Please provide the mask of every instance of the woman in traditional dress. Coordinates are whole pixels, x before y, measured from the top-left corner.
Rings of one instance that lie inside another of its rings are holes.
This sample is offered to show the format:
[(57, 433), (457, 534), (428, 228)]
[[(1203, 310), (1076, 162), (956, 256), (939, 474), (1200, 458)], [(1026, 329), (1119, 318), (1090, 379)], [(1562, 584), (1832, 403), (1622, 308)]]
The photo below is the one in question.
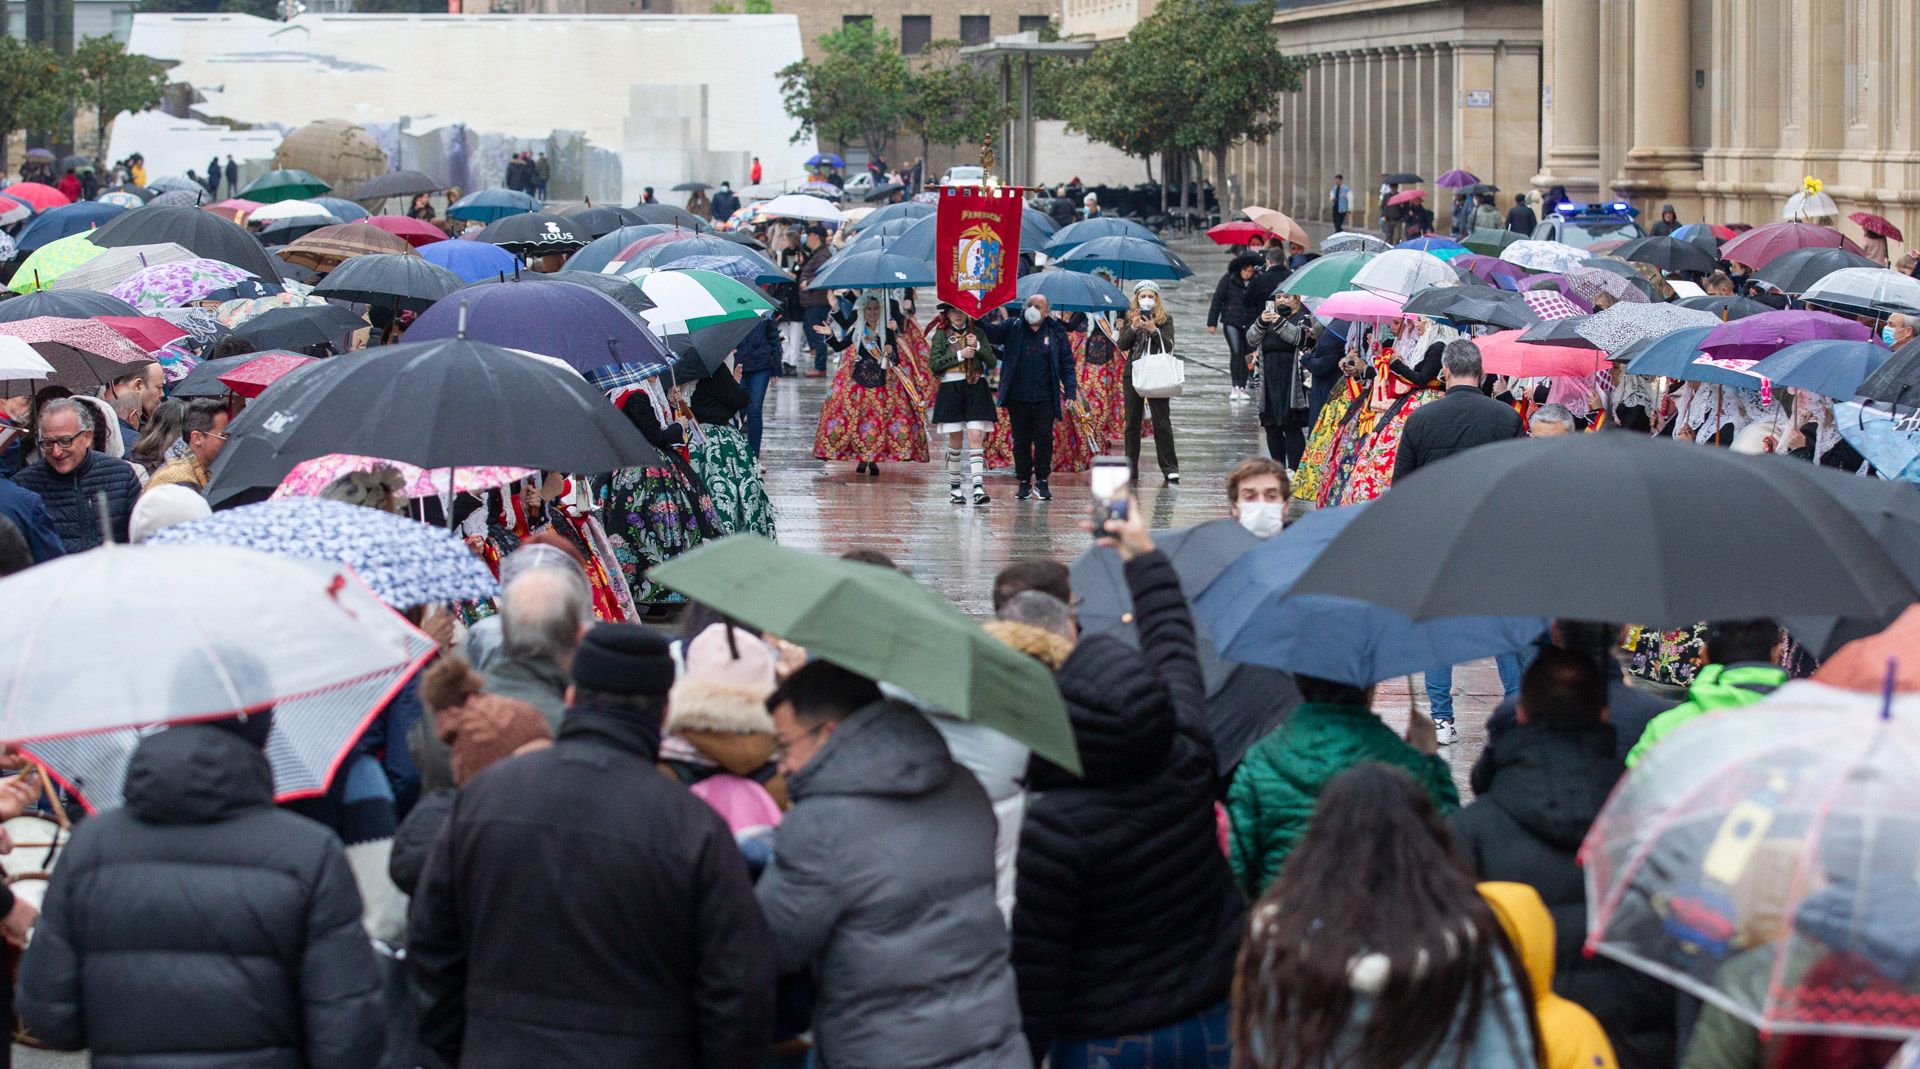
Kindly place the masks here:
[(1406, 420), (1414, 410), (1444, 395), (1436, 384), (1445, 343), (1462, 336), (1452, 328), (1436, 323), (1402, 319), (1397, 323), (1394, 348), (1381, 347), (1365, 405), (1378, 416), (1363, 439), (1355, 438), (1351, 464), (1339, 490), (1338, 504), (1353, 504), (1371, 500), (1388, 489)]
[(617, 566), (628, 584), (634, 602), (641, 605), (681, 601), (683, 597), (651, 582), (646, 573), (654, 566), (724, 533), (724, 526), (700, 480), (680, 451), (686, 439), (686, 427), (678, 420), (679, 390), (664, 391), (656, 379), (648, 379), (637, 387), (613, 392), (615, 403), (663, 457), (660, 466), (628, 466), (613, 473), (606, 491), (605, 526)]
[(855, 317), (839, 331), (822, 324), (814, 329), (828, 338), (829, 348), (845, 352), (834, 372), (828, 396), (822, 406), (814, 447), (816, 459), (857, 461), (856, 472), (879, 476), (879, 462), (927, 462), (928, 446), (915, 380), (914, 340), (925, 346), (924, 336), (895, 310), (883, 319), (879, 292), (865, 294)]
[(705, 488), (726, 534), (749, 532), (775, 538), (774, 513), (750, 445), (736, 422), (750, 401), (731, 355), (720, 367), (695, 385), (689, 409), (702, 434), (689, 445), (688, 459)]
[(939, 380), (933, 408), (934, 430), (947, 436), (946, 458), (952, 504), (966, 504), (965, 482), (971, 482), (971, 503), (984, 506), (991, 500), (985, 489), (983, 448), (986, 435), (995, 428), (996, 410), (990, 376), (997, 363), (996, 352), (983, 331), (961, 310), (943, 302), (929, 328), (931, 370)]

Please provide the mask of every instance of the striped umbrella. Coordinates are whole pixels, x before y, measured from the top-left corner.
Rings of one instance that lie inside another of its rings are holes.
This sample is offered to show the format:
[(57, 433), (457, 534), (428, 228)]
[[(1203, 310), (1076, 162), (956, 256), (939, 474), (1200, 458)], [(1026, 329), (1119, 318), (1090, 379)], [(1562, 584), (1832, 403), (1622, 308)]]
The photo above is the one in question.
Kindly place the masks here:
[(29, 255), (16, 271), (10, 287), (18, 293), (27, 293), (49, 286), (67, 272), (81, 267), (102, 254), (105, 250), (89, 241), (89, 232), (70, 235), (42, 246)]
[(280, 254), (288, 261), (323, 273), (356, 256), (376, 254), (418, 255), (413, 246), (404, 239), (368, 223), (356, 222), (323, 227), (289, 244)]
[(753, 288), (718, 272), (699, 270), (659, 270), (642, 275), (634, 281), (655, 305), (641, 314), (655, 328), (666, 329), (683, 326), (678, 332), (689, 332), (720, 323), (754, 317), (774, 309), (773, 303)]

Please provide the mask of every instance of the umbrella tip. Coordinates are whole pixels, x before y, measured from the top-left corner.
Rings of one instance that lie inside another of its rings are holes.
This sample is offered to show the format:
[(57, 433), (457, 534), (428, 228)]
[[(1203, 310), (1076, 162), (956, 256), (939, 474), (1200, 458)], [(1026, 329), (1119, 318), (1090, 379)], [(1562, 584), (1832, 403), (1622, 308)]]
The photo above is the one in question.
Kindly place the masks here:
[(463, 300), (459, 307), (456, 328), (456, 339), (464, 341), (467, 322), (468, 308), (467, 302)]
[(1892, 706), (1897, 672), (1898, 658), (1889, 657), (1883, 687), (1881, 717), (1883, 721), (1891, 719)]

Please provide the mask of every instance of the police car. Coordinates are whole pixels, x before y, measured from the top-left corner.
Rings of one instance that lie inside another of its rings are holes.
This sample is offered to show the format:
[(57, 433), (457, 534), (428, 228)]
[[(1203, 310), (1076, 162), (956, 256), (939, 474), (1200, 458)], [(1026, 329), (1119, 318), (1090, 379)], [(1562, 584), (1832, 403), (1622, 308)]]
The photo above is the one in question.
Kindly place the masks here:
[(1532, 239), (1557, 241), (1583, 250), (1600, 240), (1615, 239), (1628, 240), (1643, 236), (1647, 232), (1634, 220), (1637, 210), (1623, 200), (1608, 204), (1584, 205), (1572, 202), (1562, 202), (1536, 226), (1532, 234)]

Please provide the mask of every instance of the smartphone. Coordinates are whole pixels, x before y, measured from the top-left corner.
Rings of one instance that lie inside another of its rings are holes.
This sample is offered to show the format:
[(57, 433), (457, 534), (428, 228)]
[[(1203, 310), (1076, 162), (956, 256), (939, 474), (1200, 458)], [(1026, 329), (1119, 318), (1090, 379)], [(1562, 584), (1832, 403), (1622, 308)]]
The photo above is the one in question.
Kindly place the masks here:
[(1110, 519), (1123, 519), (1127, 516), (1130, 469), (1127, 461), (1124, 457), (1097, 456), (1092, 459), (1090, 475), (1090, 492), (1092, 499), (1091, 515), (1094, 538), (1105, 535), (1105, 522)]

